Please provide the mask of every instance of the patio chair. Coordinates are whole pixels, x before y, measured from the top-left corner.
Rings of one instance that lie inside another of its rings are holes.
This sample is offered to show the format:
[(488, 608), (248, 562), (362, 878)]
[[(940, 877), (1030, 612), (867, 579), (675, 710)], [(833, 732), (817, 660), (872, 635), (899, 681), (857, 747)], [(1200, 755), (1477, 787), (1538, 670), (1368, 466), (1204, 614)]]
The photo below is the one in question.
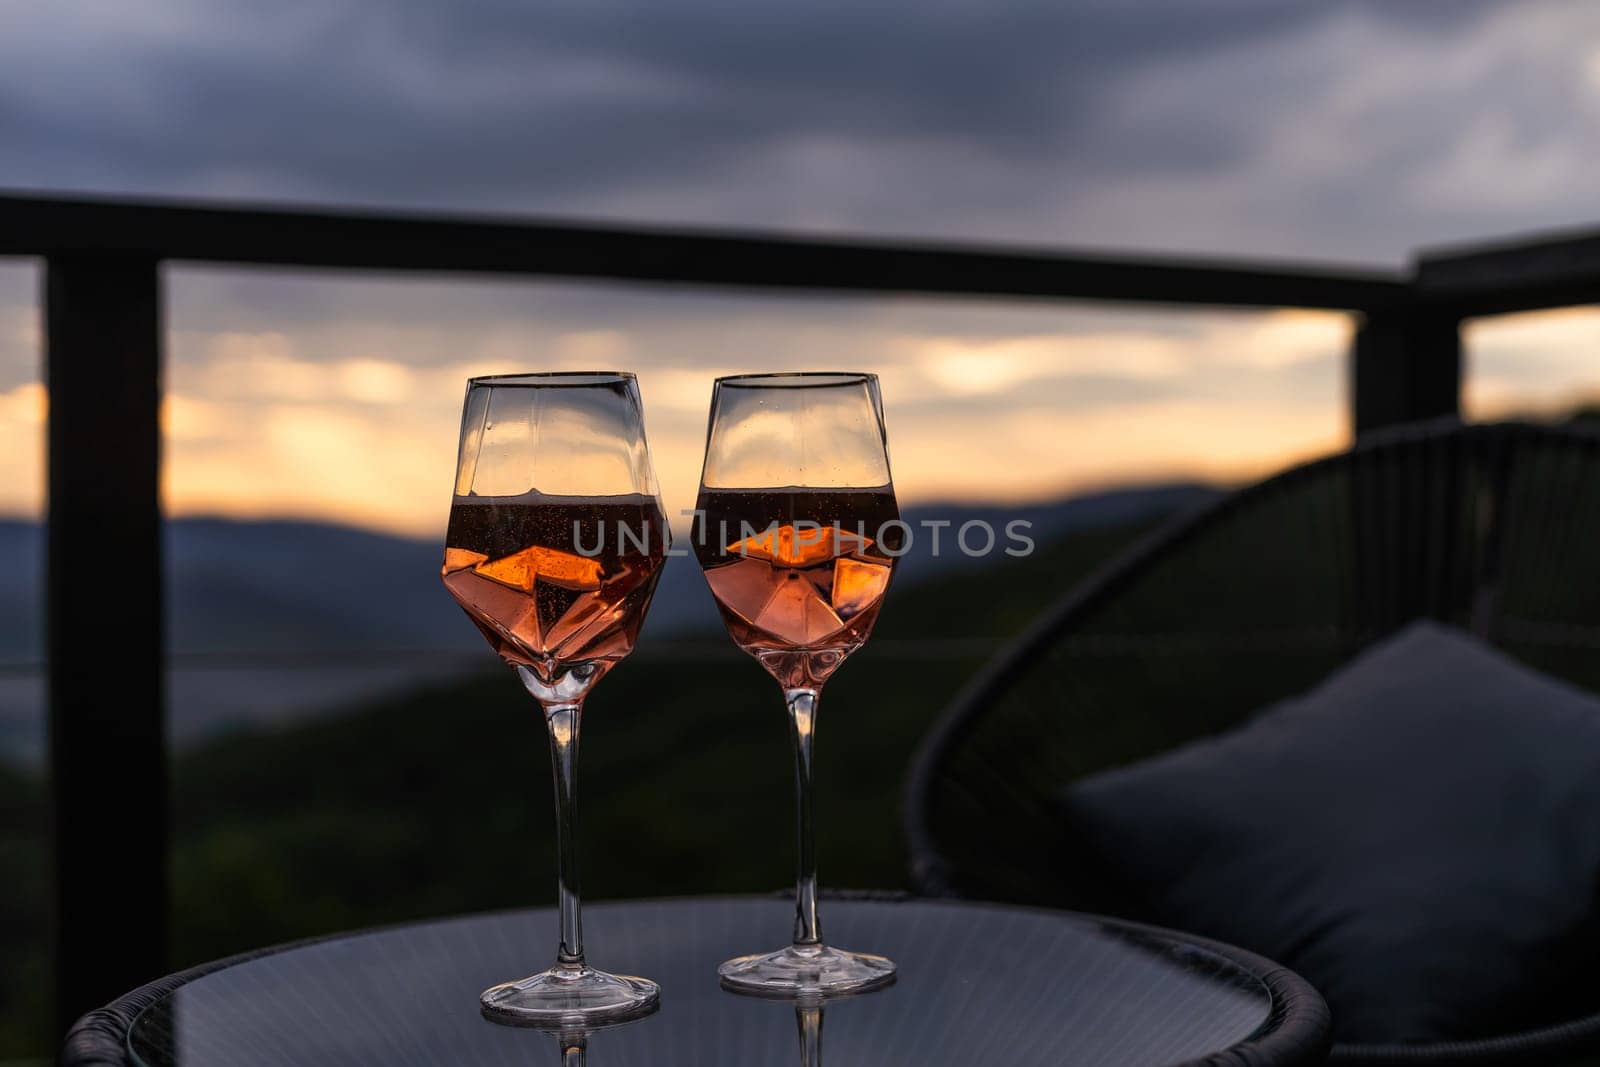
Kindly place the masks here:
[[(1131, 896), (1091, 865), (1062, 863), (1079, 847), (1057, 803), (1065, 786), (1097, 772), (1133, 763), (1237, 726), (1272, 703), (1303, 692), (1366, 648), (1416, 619), (1432, 619), (1461, 628), (1534, 669), (1592, 691), (1600, 691), (1600, 435), (1587, 429), (1519, 424), (1463, 425), (1450, 418), (1372, 435), (1347, 452), (1307, 463), (1225, 497), (1157, 532), (1067, 595), (957, 696), (925, 741), (913, 764), (905, 805), (913, 882), (921, 892), (1129, 914)], [(1596, 995), (1591, 1015), (1492, 1039), (1421, 1045), (1337, 1045), (1334, 1063), (1543, 1063), (1600, 1062), (1600, 999)]]

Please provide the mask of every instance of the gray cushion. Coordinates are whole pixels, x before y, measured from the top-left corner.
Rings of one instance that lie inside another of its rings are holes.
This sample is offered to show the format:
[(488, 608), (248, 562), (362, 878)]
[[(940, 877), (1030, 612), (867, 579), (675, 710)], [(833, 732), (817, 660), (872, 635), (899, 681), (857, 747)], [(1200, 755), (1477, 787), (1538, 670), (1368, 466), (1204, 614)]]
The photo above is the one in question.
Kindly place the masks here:
[(1066, 859), (1107, 865), (1108, 873), (1140, 894), (1148, 918), (1254, 949), (1298, 971), (1321, 990), (1331, 1007), (1339, 1041), (1425, 1041), (1483, 1036), (1578, 1012), (1600, 954), (1596, 909), (1600, 872), (1600, 700), (1518, 664), (1457, 630), (1422, 622), (1371, 648), (1307, 694), (1272, 707), (1241, 728), (1152, 759), (1085, 779), (1065, 792), (1065, 813), (1089, 854)]

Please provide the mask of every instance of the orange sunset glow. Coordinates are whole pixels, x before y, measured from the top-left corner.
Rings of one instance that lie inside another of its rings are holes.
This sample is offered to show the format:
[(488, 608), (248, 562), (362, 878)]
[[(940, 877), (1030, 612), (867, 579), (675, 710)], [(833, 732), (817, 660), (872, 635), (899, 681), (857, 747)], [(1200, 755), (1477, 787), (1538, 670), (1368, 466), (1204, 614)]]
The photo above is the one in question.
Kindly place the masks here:
[[(221, 329), (190, 320), (217, 316), (203, 307), (190, 314), (191, 277), (180, 271), (169, 284), (169, 370), (166, 385), (164, 495), (169, 516), (312, 517), (431, 538), (442, 532), (464, 381), (471, 375), (545, 369), (624, 368), (638, 372), (656, 467), (671, 514), (693, 506), (712, 380), (720, 374), (810, 366), (873, 370), (882, 377), (895, 478), (903, 500), (1033, 500), (1115, 483), (1178, 478), (1237, 480), (1345, 441), (1342, 367), (1351, 328), (1346, 316), (1324, 313), (1165, 313), (943, 302), (776, 301), (694, 294), (575, 330), (541, 323), (536, 304), (495, 321), (472, 320), (471, 296), (460, 287), (331, 279), (244, 279), (271, 292), (354, 294), (352, 311), (285, 328), (246, 307)], [(43, 387), (32, 379), (0, 392), (0, 422), (8, 438), (0, 511), (30, 512), (41, 498)], [(399, 322), (362, 303), (376, 293), (407, 305)], [(12, 337), (11, 361), (37, 359), (35, 335)], [(606, 295), (620, 307), (644, 301), (624, 291)]]

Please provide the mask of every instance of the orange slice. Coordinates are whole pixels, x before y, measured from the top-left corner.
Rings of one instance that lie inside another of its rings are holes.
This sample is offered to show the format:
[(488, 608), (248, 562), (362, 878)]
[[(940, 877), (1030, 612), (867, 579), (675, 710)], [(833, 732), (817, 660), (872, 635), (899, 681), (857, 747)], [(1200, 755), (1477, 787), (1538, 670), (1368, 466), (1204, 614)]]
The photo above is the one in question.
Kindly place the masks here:
[(785, 524), (728, 544), (726, 551), (754, 559), (765, 560), (782, 566), (805, 567), (828, 561), (844, 553), (857, 552), (871, 545), (873, 539), (835, 527), (797, 529), (793, 524)]
[(604, 569), (599, 560), (564, 551), (538, 546), (533, 546), (511, 555), (476, 565), (474, 572), (502, 584), (528, 592), (534, 591), (535, 581), (548, 582), (568, 589), (593, 590), (600, 587)]
[(463, 549), (446, 547), (442, 573), (446, 575), (465, 569), (486, 561), (488, 557), (484, 554)]

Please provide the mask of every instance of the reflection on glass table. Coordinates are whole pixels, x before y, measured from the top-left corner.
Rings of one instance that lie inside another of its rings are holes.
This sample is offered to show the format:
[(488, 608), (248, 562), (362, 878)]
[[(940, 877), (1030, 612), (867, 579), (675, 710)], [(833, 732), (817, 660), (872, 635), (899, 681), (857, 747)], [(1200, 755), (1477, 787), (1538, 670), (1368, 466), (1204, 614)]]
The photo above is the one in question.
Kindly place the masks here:
[[(1293, 1065), (1322, 1063), (1328, 1035), (1326, 1008), (1299, 978), (1259, 957), (1196, 939), (1069, 913), (935, 901), (841, 901), (830, 902), (830, 921), (839, 936), (884, 947), (900, 966), (896, 985), (825, 1003), (830, 1065), (1077, 1064), (1136, 1067), (1187, 1064), (1225, 1051), (1253, 1057), (1250, 1063)], [(531, 910), (443, 920), (333, 938), (250, 957), (135, 993), (79, 1027), (61, 1061), (68, 1067), (122, 1063), (153, 1067), (227, 1067), (549, 1063), (553, 1052), (551, 1033), (493, 1024), (481, 1016), (476, 991), (545, 940), (553, 912)], [(783, 920), (793, 904), (771, 898), (706, 898), (596, 906), (595, 947), (618, 966), (657, 977), (662, 988), (660, 1009), (646, 1018), (554, 1042), (568, 1063), (591, 1062), (598, 1067), (818, 1063), (825, 1006), (734, 995), (720, 986), (715, 968), (731, 951)]]

